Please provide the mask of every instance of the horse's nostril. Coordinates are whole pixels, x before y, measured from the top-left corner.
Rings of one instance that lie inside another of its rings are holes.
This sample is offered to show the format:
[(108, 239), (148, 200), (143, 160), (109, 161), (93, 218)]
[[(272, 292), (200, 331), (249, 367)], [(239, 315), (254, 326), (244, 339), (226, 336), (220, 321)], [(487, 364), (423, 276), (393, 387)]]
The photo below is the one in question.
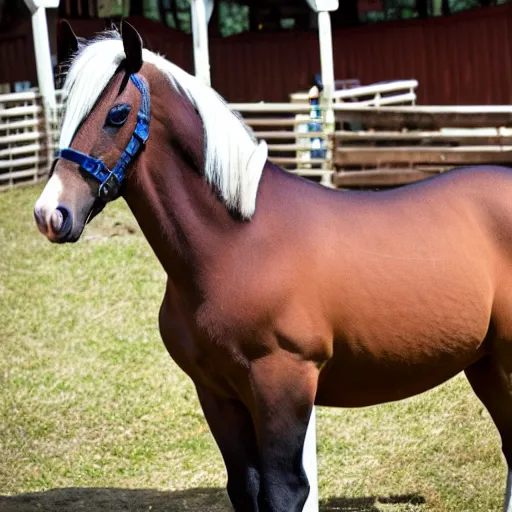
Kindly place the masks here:
[(62, 224), (63, 226), (63, 214), (57, 209), (52, 212), (50, 219), (51, 226), (54, 233), (58, 234), (61, 230)]
[(41, 207), (36, 205), (34, 209), (34, 218), (38, 227), (42, 228), (46, 228), (45, 223), (44, 213), (42, 208)]
[(59, 235), (60, 238), (68, 235), (71, 230), (72, 226), (72, 219), (71, 212), (66, 208), (62, 206), (58, 206), (52, 216), (51, 221), (54, 232)]

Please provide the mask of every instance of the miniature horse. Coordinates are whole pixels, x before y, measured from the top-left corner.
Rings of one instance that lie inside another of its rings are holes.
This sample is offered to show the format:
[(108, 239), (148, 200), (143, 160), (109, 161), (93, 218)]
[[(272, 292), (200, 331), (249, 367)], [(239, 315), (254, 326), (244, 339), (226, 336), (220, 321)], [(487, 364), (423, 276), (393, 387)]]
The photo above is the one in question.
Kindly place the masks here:
[[(110, 34), (80, 49), (66, 78), (68, 101), (57, 160), (34, 212), (39, 229), (51, 242), (76, 242), (88, 221), (109, 201), (123, 195), (169, 278), (159, 318), (160, 332), (171, 357), (193, 379), (203, 411), (224, 459), (228, 476), (228, 494), (236, 511), (302, 511), (310, 490), (301, 457), (313, 406), (359, 407), (402, 399), (429, 390), (463, 371), (498, 428), (509, 469), (512, 462), (512, 172), (504, 168), (467, 168), (403, 188), (375, 193), (334, 191), (295, 177), (268, 162), (265, 143), (258, 145), (244, 125), (210, 89), (163, 58), (143, 49), (139, 34), (124, 23), (121, 36)], [(512, 512), (511, 475), (509, 470), (504, 510)]]

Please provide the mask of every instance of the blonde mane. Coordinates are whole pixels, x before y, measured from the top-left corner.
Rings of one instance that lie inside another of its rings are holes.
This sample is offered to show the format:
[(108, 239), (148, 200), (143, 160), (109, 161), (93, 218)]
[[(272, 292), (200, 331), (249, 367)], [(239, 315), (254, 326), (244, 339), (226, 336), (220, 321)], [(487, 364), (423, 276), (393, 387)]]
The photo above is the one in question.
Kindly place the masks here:
[[(219, 192), (226, 205), (244, 218), (250, 218), (255, 212), (257, 190), (267, 155), (266, 143), (258, 144), (252, 133), (237, 115), (229, 109), (225, 102), (214, 90), (163, 57), (144, 48), (143, 53), (143, 61), (153, 64), (169, 79), (169, 84), (185, 94), (196, 107), (203, 122), (205, 138), (205, 165), (204, 174), (208, 183)], [(113, 76), (125, 57), (123, 45), (118, 35), (110, 33), (103, 36), (82, 47), (73, 61), (65, 82), (64, 91), (66, 106), (59, 144), (60, 148), (69, 147), (76, 131), (80, 124), (91, 111), (102, 92)], [(151, 130), (148, 143), (151, 144)]]

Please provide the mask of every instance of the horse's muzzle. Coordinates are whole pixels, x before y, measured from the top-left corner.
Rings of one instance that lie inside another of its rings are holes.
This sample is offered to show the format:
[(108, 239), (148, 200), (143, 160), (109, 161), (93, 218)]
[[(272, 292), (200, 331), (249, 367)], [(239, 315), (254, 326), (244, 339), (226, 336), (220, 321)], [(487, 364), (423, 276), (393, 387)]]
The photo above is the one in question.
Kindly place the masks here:
[(36, 205), (34, 212), (34, 217), (37, 225), (41, 233), (45, 235), (50, 241), (57, 243), (74, 242), (72, 238), (73, 219), (70, 210), (63, 206), (59, 206), (51, 212), (49, 213), (45, 211), (44, 207)]

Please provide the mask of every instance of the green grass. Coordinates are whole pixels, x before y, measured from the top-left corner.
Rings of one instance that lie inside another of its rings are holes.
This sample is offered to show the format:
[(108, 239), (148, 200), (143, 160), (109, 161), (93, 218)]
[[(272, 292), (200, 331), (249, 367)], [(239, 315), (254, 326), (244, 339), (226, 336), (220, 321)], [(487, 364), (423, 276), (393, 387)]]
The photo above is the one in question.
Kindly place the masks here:
[[(168, 510), (229, 511), (224, 492), (225, 476), (222, 460), (206, 425), (190, 381), (169, 358), (158, 336), (157, 316), (166, 278), (123, 201), (108, 206), (105, 212), (90, 225), (78, 245), (53, 246), (38, 233), (32, 219), (32, 207), (41, 190), (40, 186), (0, 193), (0, 495), (0, 511), (75, 511)], [(505, 475), (497, 434), (488, 416), (461, 376), (442, 387), (408, 401), (359, 410), (318, 410), (319, 484), (323, 511), (500, 511)]]

